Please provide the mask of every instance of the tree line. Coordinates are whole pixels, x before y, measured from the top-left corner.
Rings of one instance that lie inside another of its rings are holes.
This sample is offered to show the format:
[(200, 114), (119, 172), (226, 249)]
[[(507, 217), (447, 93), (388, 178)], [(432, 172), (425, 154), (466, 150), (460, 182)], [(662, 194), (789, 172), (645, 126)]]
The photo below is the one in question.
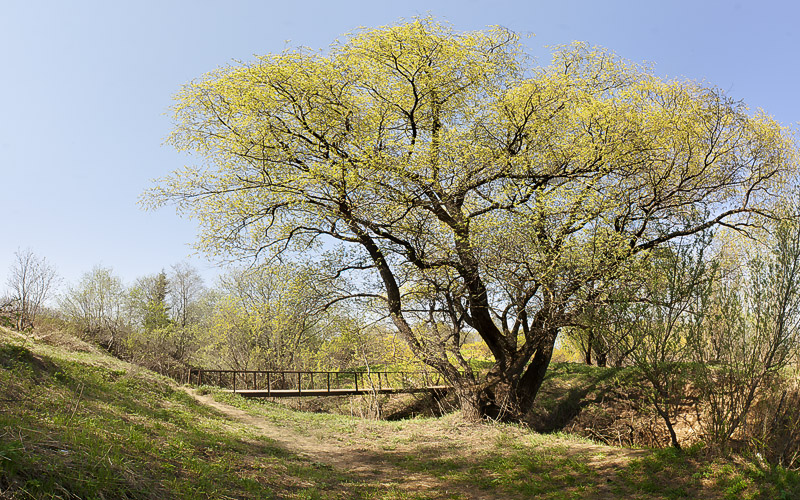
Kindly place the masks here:
[(688, 438), (677, 434), (676, 420), (689, 414), (697, 417), (695, 428), (707, 443), (723, 449), (733, 448), (756, 450), (777, 463), (800, 465), (800, 426), (798, 374), (800, 370), (800, 219), (779, 221), (761, 243), (735, 235), (703, 235), (673, 242), (653, 254), (634, 279), (592, 302), (585, 302), (580, 320), (564, 331), (566, 341), (573, 345), (586, 363), (635, 367), (642, 380), (644, 397), (665, 425), (673, 447), (680, 448)]
[(9, 272), (1, 317), (8, 327), (39, 332), (56, 329), (65, 331), (101, 347), (119, 357), (176, 377), (183, 375), (189, 367), (236, 369), (302, 370), (307, 369), (348, 369), (368, 363), (386, 362), (397, 349), (391, 333), (378, 327), (369, 328), (364, 318), (334, 305), (328, 307), (327, 299), (305, 284), (310, 280), (308, 270), (297, 266), (283, 266), (229, 269), (211, 286), (206, 284), (197, 269), (184, 262), (126, 284), (110, 267), (97, 266), (84, 273), (77, 283), (66, 284), (59, 294), (54, 286), (59, 281), (55, 267), (29, 250), (20, 250)]

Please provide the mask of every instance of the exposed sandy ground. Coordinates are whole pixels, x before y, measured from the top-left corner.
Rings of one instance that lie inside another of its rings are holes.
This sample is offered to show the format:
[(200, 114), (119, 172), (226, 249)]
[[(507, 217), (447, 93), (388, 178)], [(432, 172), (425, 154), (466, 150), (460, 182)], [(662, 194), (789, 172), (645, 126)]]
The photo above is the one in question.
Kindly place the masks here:
[[(452, 435), (422, 435), (413, 430), (408, 431), (414, 435), (413, 444), (404, 445), (402, 437), (394, 440), (391, 451), (387, 451), (378, 440), (371, 442), (364, 439), (356, 439), (343, 443), (330, 436), (324, 436), (312, 431), (301, 433), (291, 426), (279, 426), (268, 420), (215, 400), (209, 395), (202, 395), (192, 389), (183, 389), (201, 403), (217, 410), (232, 420), (250, 426), (261, 435), (272, 439), (289, 451), (334, 468), (358, 479), (373, 484), (383, 484), (408, 492), (433, 492), (442, 498), (458, 498), (480, 500), (498, 500), (519, 498), (511, 495), (502, 496), (498, 491), (487, 492), (452, 484), (428, 474), (407, 471), (394, 466), (389, 459), (391, 454), (414, 453), (434, 454), (439, 457), (451, 454), (463, 454), (465, 446), (477, 453), (494, 445), (496, 436), (500, 431), (489, 428), (476, 433), (473, 426), (465, 424), (464, 432), (459, 432), (458, 446), (452, 446)], [(587, 443), (569, 442), (567, 454), (579, 456), (593, 469), (610, 480), (616, 475), (616, 471), (631, 459), (643, 456), (644, 451), (617, 448)], [(441, 445), (442, 440), (451, 442)]]
[(483, 500), (510, 498), (473, 491), (467, 491), (445, 483), (430, 475), (401, 470), (382, 460), (379, 455), (371, 451), (342, 446), (336, 443), (322, 441), (315, 437), (298, 434), (287, 428), (278, 428), (265, 419), (254, 416), (232, 406), (217, 401), (208, 395), (201, 395), (197, 391), (186, 388), (187, 392), (198, 401), (217, 410), (233, 420), (251, 426), (264, 436), (274, 440), (288, 450), (311, 459), (331, 466), (339, 471), (352, 475), (361, 480), (371, 483), (390, 484), (399, 489), (411, 492), (435, 491), (446, 496), (454, 493), (466, 499)]

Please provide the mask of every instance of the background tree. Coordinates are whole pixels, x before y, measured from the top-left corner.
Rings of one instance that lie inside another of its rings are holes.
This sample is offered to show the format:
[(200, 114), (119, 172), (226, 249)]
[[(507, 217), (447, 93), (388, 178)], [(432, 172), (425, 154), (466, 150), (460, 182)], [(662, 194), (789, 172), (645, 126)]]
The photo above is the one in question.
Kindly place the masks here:
[(701, 335), (714, 281), (716, 266), (706, 253), (711, 242), (711, 234), (700, 234), (689, 238), (675, 241), (660, 248), (651, 259), (649, 269), (644, 274), (644, 286), (639, 299), (634, 294), (628, 303), (618, 304), (615, 308), (628, 312), (624, 316), (614, 315), (625, 326), (613, 328), (613, 332), (622, 335), (614, 336), (610, 331), (608, 337), (625, 350), (649, 386), (644, 392), (646, 398), (666, 426), (672, 446), (680, 450), (681, 446), (675, 427), (675, 419), (678, 414), (686, 413), (690, 399), (689, 389), (694, 370), (691, 364), (695, 339)]
[(583, 306), (577, 317), (577, 325), (562, 330), (563, 337), (580, 356), (583, 362), (588, 365), (595, 364), (600, 367), (606, 367), (609, 363), (616, 367), (624, 366), (636, 343), (620, 344), (619, 338), (630, 339), (636, 324), (636, 315), (640, 312), (634, 301), (633, 293), (642, 289), (641, 285), (632, 280), (625, 289), (615, 292), (608, 292), (602, 301), (597, 297), (593, 300), (583, 300)]
[(129, 294), (129, 300), (132, 316), (135, 320), (136, 327), (128, 339), (126, 348), (129, 359), (164, 374), (171, 375), (181, 373), (183, 369), (183, 359), (178, 358), (175, 343), (175, 327), (171, 319), (170, 309), (167, 301), (168, 297), (169, 285), (166, 273), (163, 269), (161, 272), (139, 278), (131, 288)]
[(196, 268), (187, 263), (183, 262), (172, 266), (168, 278), (168, 299), (173, 329), (173, 340), (172, 355), (179, 360), (186, 360), (192, 351), (200, 346), (196, 346), (200, 333), (199, 328), (206, 316), (207, 310), (206, 292), (203, 280)]
[(145, 331), (152, 331), (169, 326), (171, 322), (169, 315), (169, 307), (167, 304), (167, 298), (169, 287), (169, 283), (165, 272), (163, 270), (156, 275), (149, 287), (145, 289), (145, 295), (146, 299), (145, 306), (145, 314), (143, 320), (143, 324)]
[(406, 344), (397, 338), (386, 325), (378, 324), (364, 317), (356, 317), (351, 311), (329, 314), (325, 329), (320, 331), (322, 336), (320, 349), (316, 358), (317, 368), (321, 370), (347, 371), (357, 367), (392, 366), (394, 371), (406, 366), (409, 372), (419, 368), (415, 358), (409, 352)]
[(5, 296), (0, 296), (0, 326), (9, 327), (13, 327), (16, 323), (16, 318), (13, 300), (9, 297)]
[(168, 296), (169, 308), (172, 314), (171, 319), (176, 326), (185, 327), (198, 320), (201, 311), (196, 305), (205, 290), (205, 286), (202, 278), (196, 268), (185, 262), (181, 262), (171, 266), (170, 274), (166, 277), (168, 284)]
[[(746, 230), (771, 210), (774, 192), (795, 170), (795, 148), (784, 129), (762, 113), (751, 117), (746, 108), (718, 91), (693, 82), (665, 81), (607, 51), (580, 44), (558, 49), (550, 66), (530, 68), (515, 34), (499, 27), (463, 34), (428, 18), (393, 26), (363, 30), (334, 45), (328, 55), (301, 50), (260, 57), (255, 63), (220, 69), (184, 87), (177, 96), (172, 143), (179, 149), (197, 151), (208, 162), (202, 167), (187, 167), (161, 182), (146, 199), (153, 206), (171, 202), (198, 217), (202, 228), (201, 246), (211, 252), (260, 256), (267, 259), (300, 255), (308, 259), (325, 257), (338, 266), (334, 275), (350, 279), (352, 295), (381, 297), (390, 321), (418, 358), (441, 373), (454, 385), (467, 419), (489, 414), (520, 418), (532, 403), (543, 381), (560, 328), (574, 324), (582, 302), (635, 270), (651, 250), (678, 237), (694, 234), (719, 224)], [(488, 373), (476, 373), (461, 353), (465, 334), (476, 333), (490, 349), (495, 363)]]
[[(697, 382), (701, 390), (701, 399), (707, 407), (704, 425), (708, 442), (726, 450), (745, 427), (749, 412), (756, 401), (763, 396), (762, 389), (776, 383), (782, 384), (783, 371), (800, 344), (800, 217), (800, 213), (795, 206), (791, 219), (778, 221), (774, 227), (774, 238), (766, 246), (752, 245), (738, 266), (732, 267), (715, 286), (703, 328), (694, 339), (692, 354), (697, 367)], [(750, 446), (757, 447), (765, 443), (748, 443), (746, 439), (741, 439)]]
[(36, 317), (58, 281), (58, 276), (54, 268), (43, 258), (38, 257), (29, 249), (15, 251), (15, 260), (11, 268), (7, 283), (16, 317), (16, 328), (20, 331), (34, 326)]
[(131, 289), (130, 294), (131, 305), (138, 317), (142, 329), (147, 332), (151, 332), (168, 327), (171, 323), (170, 308), (167, 302), (169, 287), (169, 283), (166, 273), (162, 270), (161, 272), (139, 278)]
[(121, 279), (113, 274), (113, 269), (96, 266), (90, 271), (84, 274), (77, 286), (69, 287), (64, 295), (59, 299), (60, 310), (70, 325), (78, 331), (83, 339), (90, 339), (99, 343), (108, 350), (118, 355), (122, 354), (121, 336), (130, 330), (128, 303), (128, 292)]
[(253, 268), (233, 270), (220, 278), (219, 296), (211, 319), (210, 340), (206, 348), (206, 357), (226, 367), (240, 369), (259, 369), (280, 370), (313, 369), (316, 354), (321, 344), (328, 319), (321, 311), (322, 302), (305, 285), (309, 278), (308, 270), (293, 265), (265, 266)]

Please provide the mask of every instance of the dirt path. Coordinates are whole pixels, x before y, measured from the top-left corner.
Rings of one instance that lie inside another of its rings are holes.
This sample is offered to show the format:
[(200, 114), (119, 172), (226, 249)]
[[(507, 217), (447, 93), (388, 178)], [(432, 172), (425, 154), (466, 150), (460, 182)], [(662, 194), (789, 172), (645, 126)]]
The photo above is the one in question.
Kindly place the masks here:
[(248, 425), (257, 430), (259, 434), (272, 439), (291, 452), (331, 466), (341, 472), (353, 475), (367, 483), (388, 485), (407, 492), (431, 492), (443, 498), (450, 498), (454, 495), (473, 500), (501, 500), (514, 497), (500, 496), (495, 492), (491, 494), (455, 486), (428, 474), (411, 472), (399, 469), (386, 461), (379, 452), (354, 449), (299, 434), (287, 428), (277, 428), (265, 419), (251, 415), (244, 411), (224, 403), (214, 400), (210, 395), (202, 395), (193, 389), (183, 388), (186, 392), (199, 402), (215, 409), (235, 421)]

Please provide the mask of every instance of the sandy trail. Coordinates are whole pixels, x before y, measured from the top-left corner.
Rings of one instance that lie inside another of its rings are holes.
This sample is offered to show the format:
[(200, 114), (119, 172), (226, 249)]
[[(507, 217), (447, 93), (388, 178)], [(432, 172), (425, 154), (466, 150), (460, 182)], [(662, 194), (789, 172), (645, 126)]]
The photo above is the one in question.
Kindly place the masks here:
[(263, 436), (270, 438), (286, 449), (301, 456), (307, 457), (317, 462), (329, 465), (338, 471), (352, 475), (360, 480), (374, 484), (380, 484), (409, 492), (429, 492), (445, 498), (458, 497), (475, 500), (501, 500), (515, 497), (499, 496), (497, 492), (487, 493), (450, 484), (428, 474), (406, 471), (394, 466), (374, 451), (364, 451), (341, 446), (312, 437), (301, 435), (287, 428), (277, 428), (267, 420), (250, 414), (233, 406), (215, 400), (209, 395), (202, 395), (190, 388), (183, 389), (198, 402), (215, 409), (232, 420), (250, 426)]

